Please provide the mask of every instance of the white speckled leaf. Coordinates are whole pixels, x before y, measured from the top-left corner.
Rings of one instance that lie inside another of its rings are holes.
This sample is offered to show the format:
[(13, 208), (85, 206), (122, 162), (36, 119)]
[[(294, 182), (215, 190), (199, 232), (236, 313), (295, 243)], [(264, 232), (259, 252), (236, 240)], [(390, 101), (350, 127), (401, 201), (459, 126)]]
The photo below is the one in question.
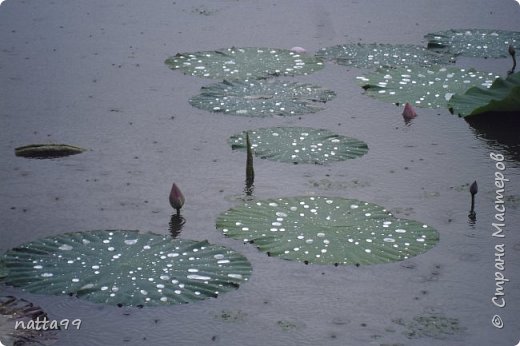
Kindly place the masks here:
[(217, 112), (225, 114), (258, 117), (266, 117), (276, 115), (286, 116), (313, 113), (324, 109), (324, 103), (331, 100), (335, 97), (335, 92), (317, 86), (293, 82), (274, 80), (230, 81), (226, 81), (203, 87), (200, 94), (190, 99), (190, 104), (198, 108), (213, 112)]
[(436, 230), (419, 222), (396, 218), (384, 208), (374, 204), (357, 200), (337, 197), (292, 197), (249, 202), (220, 214), (217, 223), (217, 228), (230, 237), (253, 243), (261, 250), (272, 256), (309, 263), (330, 264), (371, 264), (400, 261), (425, 252), (437, 244), (439, 236)]
[(508, 56), (508, 50), (509, 44), (520, 49), (520, 32), (489, 29), (465, 29), (455, 30), (451, 30), (436, 32), (425, 35), (425, 38), (428, 39), (428, 48), (438, 50), (443, 50), (453, 54), (476, 57), (480, 57), (499, 58)]
[[(264, 158), (276, 161), (298, 163), (325, 164), (331, 162), (352, 159), (362, 156), (368, 152), (368, 147), (366, 143), (357, 139), (339, 135), (328, 130), (298, 127), (276, 127), (272, 128), (263, 128), (252, 130), (248, 130), (253, 151), (257, 157)], [(246, 150), (245, 137), (245, 132), (231, 136), (228, 141), (233, 149)]]
[(451, 113), (465, 117), (490, 112), (515, 112), (520, 113), (520, 72), (512, 74), (505, 79), (499, 78), (495, 80), (492, 86), (488, 89), (484, 89), (476, 87), (470, 88), (463, 94), (457, 94), (452, 97), (448, 105)]
[(176, 56), (168, 58), (165, 62), (171, 69), (179, 69), (185, 73), (195, 76), (217, 79), (256, 79), (281, 76), (306, 75), (321, 69), (324, 67), (323, 62), (318, 58), (304, 54), (301, 54), (284, 49), (258, 48), (250, 47), (252, 48), (234, 48), (222, 49), (214, 51), (208, 51), (189, 53), (178, 53)]
[(405, 44), (379, 44), (375, 43), (371, 44), (352, 43), (323, 48), (316, 53), (318, 57), (334, 61), (341, 65), (351, 65), (360, 68), (368, 68), (384, 66), (430, 66), (434, 64), (447, 64), (455, 60), (447, 55), (437, 53), (420, 46)]
[(449, 100), (454, 93), (461, 93), (473, 86), (477, 86), (489, 88), (493, 82), (498, 76), (491, 73), (476, 71), (472, 69), (465, 69), (453, 67), (432, 66), (434, 67), (394, 68), (380, 68), (376, 71), (357, 78), (361, 86), (366, 90), (366, 94), (370, 96), (395, 103), (404, 103), (408, 102), (417, 107), (431, 108), (446, 107)]
[(6, 283), (35, 293), (60, 295), (65, 294), (74, 295), (92, 302), (123, 306), (149, 306), (185, 303), (205, 299), (235, 289), (250, 276), (251, 267), (246, 258), (230, 249), (220, 246), (211, 245), (205, 241), (178, 239), (150, 233), (144, 234), (134, 231), (124, 231), (97, 231), (69, 233), (37, 240), (7, 251), (3, 258), (8, 274), (5, 279)]

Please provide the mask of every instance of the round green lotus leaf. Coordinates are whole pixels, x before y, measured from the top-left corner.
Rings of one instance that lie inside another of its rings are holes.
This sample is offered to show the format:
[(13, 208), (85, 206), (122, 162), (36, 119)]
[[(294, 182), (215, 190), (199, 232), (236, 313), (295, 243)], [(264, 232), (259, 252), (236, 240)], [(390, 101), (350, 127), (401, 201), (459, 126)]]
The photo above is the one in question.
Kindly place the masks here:
[(248, 202), (223, 213), (218, 217), (217, 228), (230, 237), (253, 243), (261, 250), (272, 256), (309, 263), (330, 264), (372, 264), (399, 261), (421, 254), (437, 244), (439, 236), (436, 230), (422, 223), (410, 220), (396, 218), (381, 206), (359, 200), (336, 197), (292, 197)]
[(59, 295), (63, 294), (74, 295), (93, 302), (122, 306), (148, 306), (186, 303), (212, 297), (216, 297), (220, 294), (235, 289), (250, 276), (251, 266), (245, 257), (230, 249), (220, 246), (211, 245), (205, 241), (178, 239), (150, 233), (144, 234), (134, 231), (117, 231), (113, 230), (67, 233), (30, 242), (8, 251), (4, 256), (4, 261), (8, 274), (4, 281), (9, 285), (19, 287), (34, 293)]
[(341, 65), (350, 65), (360, 68), (368, 68), (384, 66), (430, 66), (434, 64), (446, 64), (454, 61), (454, 59), (448, 55), (437, 53), (420, 46), (405, 44), (380, 44), (374, 43), (372, 44), (352, 43), (350, 44), (344, 44), (320, 49), (316, 55), (321, 58), (334, 61)]
[(331, 100), (335, 97), (335, 92), (312, 85), (293, 82), (274, 80), (232, 81), (225, 81), (201, 88), (200, 94), (190, 99), (190, 105), (204, 110), (226, 114), (256, 117), (266, 117), (275, 115), (284, 116), (298, 115), (317, 112), (324, 109), (324, 103)]
[[(357, 139), (339, 135), (324, 129), (317, 129), (301, 127), (275, 127), (271, 128), (263, 128), (247, 131), (250, 137), (251, 145), (253, 151), (257, 157), (284, 162), (301, 163), (324, 164), (335, 161), (340, 161), (357, 158), (362, 156), (368, 152), (368, 147), (366, 143)], [(233, 149), (246, 150), (246, 131), (229, 137), (228, 142)]]
[(376, 71), (363, 76), (357, 77), (361, 86), (366, 90), (366, 94), (370, 96), (395, 103), (404, 103), (408, 102), (418, 107), (431, 108), (446, 107), (448, 102), (455, 93), (462, 93), (471, 87), (476, 86), (489, 88), (498, 76), (491, 73), (477, 71), (473, 69), (466, 69), (454, 67), (434, 66), (430, 67), (396, 68), (380, 68)]
[(65, 325), (60, 326), (57, 320), (50, 320), (44, 310), (40, 307), (26, 300), (11, 296), (0, 296), (0, 345), (8, 346), (29, 345), (52, 345), (57, 341), (59, 328)]
[(436, 32), (425, 35), (425, 38), (428, 39), (428, 48), (433, 49), (446, 51), (453, 54), (476, 57), (482, 57), (499, 58), (508, 56), (508, 49), (509, 45), (520, 49), (520, 32), (488, 29), (471, 29), (455, 30), (451, 30)]
[(274, 76), (283, 76), (306, 75), (321, 69), (324, 67), (323, 62), (316, 57), (283, 49), (261, 48), (229, 48), (213, 51), (209, 51), (189, 53), (179, 53), (173, 57), (168, 58), (165, 62), (171, 69), (179, 69), (185, 73), (195, 76), (217, 79), (253, 79), (266, 78)]

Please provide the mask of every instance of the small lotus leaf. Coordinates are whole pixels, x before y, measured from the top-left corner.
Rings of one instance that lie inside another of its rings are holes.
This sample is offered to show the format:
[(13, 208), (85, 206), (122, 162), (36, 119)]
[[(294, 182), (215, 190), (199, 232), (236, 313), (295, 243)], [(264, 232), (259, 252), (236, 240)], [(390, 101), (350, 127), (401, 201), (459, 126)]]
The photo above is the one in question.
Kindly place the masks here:
[(15, 155), (21, 157), (43, 159), (54, 158), (78, 154), (86, 151), (86, 149), (66, 144), (32, 144), (25, 146), (19, 147), (15, 149)]
[(465, 29), (457, 30), (451, 29), (451, 30), (436, 32), (425, 35), (425, 38), (428, 39), (428, 48), (438, 50), (443, 50), (453, 54), (476, 57), (480, 57), (499, 58), (508, 56), (508, 48), (510, 44), (518, 49), (520, 42), (520, 32), (489, 29)]
[(520, 112), (520, 72), (511, 75), (505, 80), (501, 78), (496, 79), (489, 89), (484, 89), (476, 87), (470, 88), (463, 94), (455, 94), (450, 100), (448, 105), (451, 112), (464, 117), (471, 115), (475, 115), (487, 112)]
[(209, 51), (189, 53), (178, 53), (176, 56), (168, 58), (165, 62), (171, 69), (179, 69), (185, 73), (195, 76), (217, 79), (257, 79), (280, 76), (306, 75), (321, 69), (324, 67), (323, 62), (319, 59), (309, 55), (297, 53), (286, 49), (258, 48), (236, 48), (232, 48)]
[(92, 302), (123, 306), (148, 306), (184, 303), (215, 297), (222, 293), (235, 289), (250, 276), (251, 268), (246, 258), (228, 248), (212, 245), (205, 241), (198, 241), (179, 239), (149, 233), (143, 234), (136, 231), (90, 231), (64, 234), (33, 241), (10, 250), (3, 256), (8, 272), (6, 283), (34, 293), (59, 295), (63, 294), (74, 295)]
[(431, 66), (431, 67), (397, 68), (380, 68), (376, 71), (357, 78), (360, 84), (366, 91), (367, 95), (387, 101), (398, 103), (404, 103), (408, 102), (418, 107), (431, 108), (446, 107), (449, 100), (455, 93), (461, 93), (473, 86), (480, 86), (489, 88), (493, 82), (498, 76), (489, 73), (476, 71), (473, 69), (465, 69), (454, 67)]
[(217, 112), (225, 114), (255, 117), (266, 117), (275, 115), (286, 116), (317, 112), (324, 109), (324, 103), (331, 100), (335, 97), (335, 92), (317, 86), (293, 82), (274, 80), (232, 81), (226, 81), (203, 87), (200, 94), (190, 99), (190, 104), (198, 108), (213, 112)]
[[(297, 163), (303, 163), (324, 164), (335, 161), (339, 161), (356, 158), (362, 156), (368, 152), (368, 147), (366, 143), (357, 139), (339, 135), (328, 130), (299, 127), (275, 127), (273, 128), (263, 128), (246, 131), (250, 134), (251, 146), (256, 156), (276, 161)], [(246, 150), (245, 132), (242, 133), (231, 136), (228, 141), (233, 149)]]
[(337, 197), (292, 197), (249, 202), (220, 214), (217, 221), (217, 228), (230, 237), (253, 243), (261, 250), (272, 256), (309, 263), (328, 264), (373, 264), (405, 260), (428, 250), (438, 243), (439, 236), (436, 230), (424, 224), (415, 221), (396, 218), (384, 208), (374, 204), (357, 200)]
[(430, 66), (434, 64), (446, 64), (454, 61), (454, 59), (448, 55), (437, 53), (420, 46), (405, 44), (379, 44), (375, 43), (371, 44), (353, 43), (349, 44), (344, 44), (320, 49), (316, 55), (321, 58), (332, 60), (341, 65), (350, 65), (360, 68), (368, 68), (386, 66), (400, 66), (404, 67), (415, 66)]

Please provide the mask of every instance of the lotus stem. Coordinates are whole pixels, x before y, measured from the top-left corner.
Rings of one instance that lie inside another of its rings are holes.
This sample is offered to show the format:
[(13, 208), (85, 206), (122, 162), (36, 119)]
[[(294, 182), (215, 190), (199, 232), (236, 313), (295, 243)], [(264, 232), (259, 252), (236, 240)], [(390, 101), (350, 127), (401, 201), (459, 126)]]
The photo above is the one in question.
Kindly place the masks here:
[(473, 220), (476, 218), (476, 214), (474, 210), (475, 202), (475, 196), (478, 192), (478, 186), (476, 181), (475, 181), (470, 185), (470, 189), (469, 190), (471, 194), (471, 206), (469, 214), (469, 218)]
[(510, 73), (514, 73), (516, 66), (516, 60), (515, 56), (516, 52), (514, 47), (511, 45), (509, 45), (508, 51), (511, 56), (513, 60), (513, 66), (510, 72)]
[(254, 177), (253, 156), (253, 152), (252, 150), (248, 132), (246, 132), (246, 145), (247, 149), (246, 170), (246, 185), (249, 187), (253, 185), (254, 181)]
[(185, 200), (184, 196), (181, 191), (175, 183), (173, 183), (169, 197), (169, 201), (171, 206), (176, 210), (178, 216), (179, 214), (180, 216), (180, 210), (184, 204)]

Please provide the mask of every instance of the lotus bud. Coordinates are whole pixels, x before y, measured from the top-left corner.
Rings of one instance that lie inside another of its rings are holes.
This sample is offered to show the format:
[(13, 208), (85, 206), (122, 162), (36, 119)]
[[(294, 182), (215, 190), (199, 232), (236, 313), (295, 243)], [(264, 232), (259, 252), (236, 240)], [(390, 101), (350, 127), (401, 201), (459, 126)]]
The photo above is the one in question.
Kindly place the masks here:
[(300, 47), (297, 46), (293, 47), (289, 50), (295, 53), (302, 54), (306, 53), (306, 49), (305, 49), (301, 47)]
[(402, 114), (405, 120), (410, 120), (416, 117), (417, 115), (416, 111), (410, 103), (406, 103)]
[(184, 196), (180, 190), (175, 183), (173, 183), (169, 197), (169, 201), (171, 206), (177, 211), (177, 214), (180, 214), (180, 210), (184, 204), (185, 200)]
[(513, 66), (510, 72), (508, 73), (514, 73), (516, 67), (516, 63), (515, 52), (516, 54), (515, 48), (511, 45), (509, 45), (508, 50), (508, 51), (512, 58), (513, 62)]
[(474, 198), (478, 191), (478, 186), (476, 181), (475, 181), (470, 185), (471, 201), (471, 206), (470, 210), (469, 215), (468, 215), (471, 220), (474, 221), (476, 220), (476, 212), (474, 211), (475, 203), (475, 198)]
[(476, 181), (475, 181), (470, 185), (470, 189), (469, 189), (471, 194), (473, 195), (477, 194), (478, 190), (478, 186)]

